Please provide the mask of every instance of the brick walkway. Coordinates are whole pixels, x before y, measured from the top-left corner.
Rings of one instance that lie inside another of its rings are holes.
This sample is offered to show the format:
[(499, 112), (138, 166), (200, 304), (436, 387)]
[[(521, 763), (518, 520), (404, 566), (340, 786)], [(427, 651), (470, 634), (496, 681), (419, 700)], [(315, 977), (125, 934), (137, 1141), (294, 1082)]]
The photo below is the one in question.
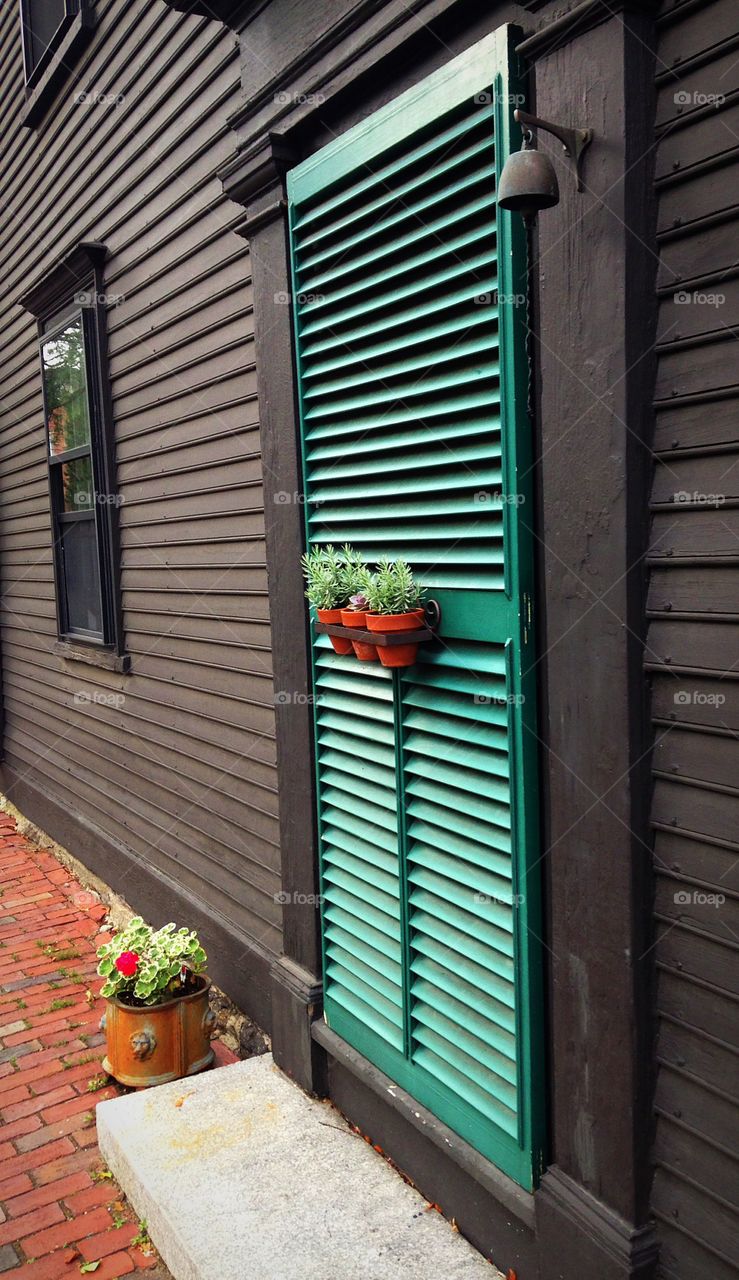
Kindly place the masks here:
[[(97, 1146), (94, 1112), (97, 1102), (116, 1095), (116, 1088), (100, 1073), (104, 1039), (98, 1028), (103, 1004), (96, 998), (102, 981), (96, 977), (96, 947), (109, 936), (100, 932), (106, 909), (49, 853), (17, 833), (14, 820), (0, 811), (0, 1274), (22, 1274), (23, 1280), (57, 1280), (81, 1274), (82, 1265), (99, 1262), (90, 1272), (99, 1280), (131, 1275), (155, 1280), (168, 1274), (155, 1254), (133, 1244), (140, 1227), (116, 1183), (106, 1173)], [(219, 1062), (234, 1061), (234, 1057), (220, 1045)]]

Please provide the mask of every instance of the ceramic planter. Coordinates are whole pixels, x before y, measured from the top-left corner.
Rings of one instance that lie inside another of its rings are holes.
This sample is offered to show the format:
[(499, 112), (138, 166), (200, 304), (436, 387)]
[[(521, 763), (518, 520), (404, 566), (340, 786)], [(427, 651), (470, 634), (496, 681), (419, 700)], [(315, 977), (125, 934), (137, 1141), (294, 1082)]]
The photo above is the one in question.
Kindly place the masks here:
[[(317, 617), (319, 622), (326, 624), (342, 625), (342, 609), (317, 609)], [(332, 645), (336, 653), (342, 655), (346, 655), (352, 652), (352, 641), (341, 637), (329, 636)]]
[(154, 1006), (134, 1007), (114, 997), (107, 999), (101, 1025), (106, 1034), (107, 1052), (102, 1069), (124, 1085), (135, 1088), (150, 1087), (195, 1074), (212, 1064), (215, 1056), (209, 1042), (215, 1028), (215, 1015), (209, 1007), (208, 996), (211, 984), (206, 975), (199, 975), (201, 985), (197, 991)]
[[(405, 631), (417, 631), (423, 624), (424, 612), (422, 608), (399, 614), (366, 614), (367, 628), (376, 633), (393, 633)], [(409, 667), (416, 661), (418, 642), (413, 643), (383, 646), (378, 647), (379, 657), (383, 666), (393, 668)]]
[[(341, 609), (341, 621), (344, 626), (367, 630), (367, 614), (363, 611)], [(375, 645), (360, 641), (351, 641), (355, 655), (362, 661), (369, 661), (376, 660), (378, 656), (378, 651)]]

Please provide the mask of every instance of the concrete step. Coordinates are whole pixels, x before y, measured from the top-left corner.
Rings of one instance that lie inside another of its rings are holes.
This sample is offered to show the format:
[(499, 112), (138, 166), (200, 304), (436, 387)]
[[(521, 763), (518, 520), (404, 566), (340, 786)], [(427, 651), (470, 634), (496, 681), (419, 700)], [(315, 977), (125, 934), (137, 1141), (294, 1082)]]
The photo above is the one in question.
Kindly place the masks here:
[(308, 1097), (264, 1055), (184, 1080), (100, 1103), (96, 1111), (101, 1154), (122, 1186), (176, 1280), (433, 1280), (501, 1280), (500, 1274), (364, 1141), (353, 1132), (330, 1104)]

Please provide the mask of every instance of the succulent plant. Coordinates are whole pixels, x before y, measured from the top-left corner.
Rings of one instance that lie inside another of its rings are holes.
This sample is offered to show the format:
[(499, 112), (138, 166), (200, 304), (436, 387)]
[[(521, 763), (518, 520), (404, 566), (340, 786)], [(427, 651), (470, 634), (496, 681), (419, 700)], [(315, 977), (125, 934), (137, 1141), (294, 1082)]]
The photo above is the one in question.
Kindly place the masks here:
[(366, 592), (368, 612), (387, 615), (406, 613), (420, 606), (422, 601), (423, 590), (415, 580), (410, 565), (404, 560), (392, 560), (385, 558), (378, 563), (376, 573), (371, 576)]
[[(360, 554), (347, 544), (339, 551), (331, 545), (312, 548), (301, 560), (304, 575), (307, 581), (306, 595), (311, 605), (318, 609), (334, 609), (348, 606), (353, 597), (363, 593), (371, 575)], [(365, 608), (364, 604), (353, 607)]]

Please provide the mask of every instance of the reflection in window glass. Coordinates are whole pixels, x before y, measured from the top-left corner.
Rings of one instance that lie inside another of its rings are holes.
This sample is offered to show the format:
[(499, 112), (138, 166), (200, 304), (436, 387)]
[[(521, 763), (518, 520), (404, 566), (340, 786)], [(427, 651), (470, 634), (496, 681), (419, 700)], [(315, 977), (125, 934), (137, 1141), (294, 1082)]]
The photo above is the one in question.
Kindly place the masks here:
[(65, 512), (91, 510), (94, 506), (92, 467), (91, 458), (89, 454), (61, 464), (63, 509)]
[(61, 331), (43, 342), (42, 357), (49, 451), (52, 456), (90, 444), (90, 431), (82, 317), (77, 317)]

